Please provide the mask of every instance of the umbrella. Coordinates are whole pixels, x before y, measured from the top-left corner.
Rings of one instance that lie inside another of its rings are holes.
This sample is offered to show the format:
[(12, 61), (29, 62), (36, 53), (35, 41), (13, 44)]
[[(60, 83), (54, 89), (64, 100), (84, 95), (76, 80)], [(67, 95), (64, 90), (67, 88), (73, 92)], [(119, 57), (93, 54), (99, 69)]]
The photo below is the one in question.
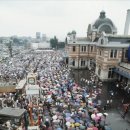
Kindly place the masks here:
[(93, 114), (91, 116), (92, 119), (95, 119), (95, 116), (97, 115)]
[(71, 113), (65, 113), (66, 117), (70, 117), (71, 115)]
[(66, 121), (70, 121), (71, 119), (71, 117), (67, 117), (66, 120)]
[(76, 123), (80, 123), (80, 121), (77, 117), (75, 120)]
[(47, 102), (51, 103), (52, 102), (52, 98), (48, 98), (47, 101)]
[(80, 130), (85, 130), (85, 126), (81, 125), (80, 126)]
[(108, 116), (108, 113), (104, 113), (104, 115)]
[(85, 122), (82, 120), (80, 120), (80, 124), (83, 124)]
[(79, 125), (81, 124), (76, 122), (75, 125), (77, 127), (81, 126)]
[(57, 115), (55, 115), (52, 117), (54, 121), (55, 120), (57, 119)]
[(72, 123), (76, 122), (74, 120), (74, 119), (71, 118), (70, 121)]
[(55, 130), (64, 130), (62, 128), (58, 128)]
[(104, 114), (101, 113), (96, 114), (100, 117)]
[(72, 124), (70, 122), (66, 122), (66, 126), (70, 127), (69, 126)]

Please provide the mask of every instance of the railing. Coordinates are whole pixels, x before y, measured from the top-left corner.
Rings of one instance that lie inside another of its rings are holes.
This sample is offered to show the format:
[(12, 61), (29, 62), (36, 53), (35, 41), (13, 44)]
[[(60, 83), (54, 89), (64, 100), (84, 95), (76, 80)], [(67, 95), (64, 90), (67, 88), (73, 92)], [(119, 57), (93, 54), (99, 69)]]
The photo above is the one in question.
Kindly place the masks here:
[(130, 64), (128, 63), (121, 62), (119, 65), (130, 70)]

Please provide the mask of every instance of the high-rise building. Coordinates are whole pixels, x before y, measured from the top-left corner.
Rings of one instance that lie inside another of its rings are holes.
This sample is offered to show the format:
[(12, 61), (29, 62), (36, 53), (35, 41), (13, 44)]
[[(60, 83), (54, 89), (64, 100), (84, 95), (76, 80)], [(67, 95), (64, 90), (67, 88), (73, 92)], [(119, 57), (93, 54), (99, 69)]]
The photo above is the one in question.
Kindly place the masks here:
[(40, 32), (36, 32), (36, 39), (41, 39), (41, 33)]
[(42, 34), (42, 41), (46, 41), (47, 40), (46, 35), (47, 34)]

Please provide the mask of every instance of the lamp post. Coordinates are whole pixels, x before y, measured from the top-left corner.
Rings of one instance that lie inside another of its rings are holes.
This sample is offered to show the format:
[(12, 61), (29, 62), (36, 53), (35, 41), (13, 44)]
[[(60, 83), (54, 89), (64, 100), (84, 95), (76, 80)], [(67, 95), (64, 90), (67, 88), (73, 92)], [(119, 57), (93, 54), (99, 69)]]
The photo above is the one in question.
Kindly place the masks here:
[(79, 66), (80, 54), (80, 45), (79, 43), (78, 52), (78, 85), (79, 83)]

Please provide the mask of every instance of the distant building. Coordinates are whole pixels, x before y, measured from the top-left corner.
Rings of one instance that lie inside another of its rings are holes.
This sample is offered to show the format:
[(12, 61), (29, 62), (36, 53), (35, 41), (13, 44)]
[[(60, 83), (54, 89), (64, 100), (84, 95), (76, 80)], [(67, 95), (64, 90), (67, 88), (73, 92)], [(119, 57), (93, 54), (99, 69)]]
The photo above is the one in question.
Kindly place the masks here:
[(36, 32), (36, 39), (41, 39), (41, 33), (40, 32)]
[(42, 34), (42, 40), (43, 42), (47, 41), (47, 39), (46, 34)]
[(40, 43), (31, 43), (31, 48), (36, 50), (37, 49), (51, 49), (50, 42), (42, 42)]
[(41, 33), (40, 32), (36, 32), (36, 41), (38, 44), (41, 40)]

